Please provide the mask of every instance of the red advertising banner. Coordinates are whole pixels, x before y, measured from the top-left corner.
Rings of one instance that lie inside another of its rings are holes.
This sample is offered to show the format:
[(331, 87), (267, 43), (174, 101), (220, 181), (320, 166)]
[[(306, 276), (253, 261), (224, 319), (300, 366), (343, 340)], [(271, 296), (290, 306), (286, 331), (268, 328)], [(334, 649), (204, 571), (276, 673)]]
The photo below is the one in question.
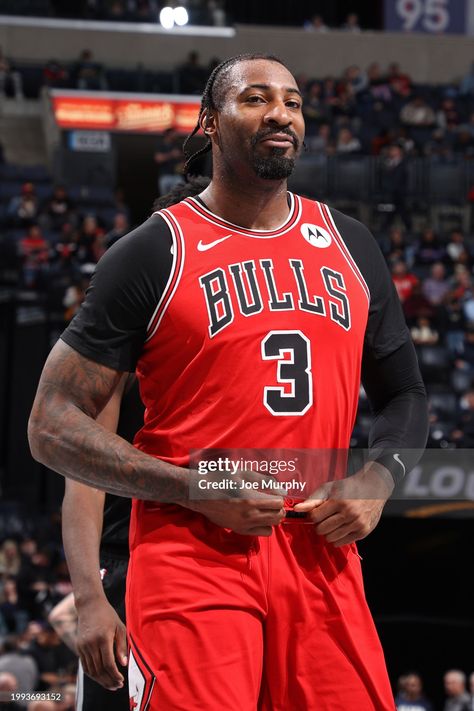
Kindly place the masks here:
[(189, 133), (195, 126), (199, 112), (200, 100), (186, 97), (185, 100), (167, 95), (157, 95), (145, 99), (140, 95), (136, 98), (132, 95), (125, 99), (123, 93), (116, 96), (109, 94), (90, 94), (55, 91), (51, 95), (52, 107), (57, 125), (66, 129), (82, 129), (152, 133), (161, 132), (169, 128), (174, 128), (181, 133)]

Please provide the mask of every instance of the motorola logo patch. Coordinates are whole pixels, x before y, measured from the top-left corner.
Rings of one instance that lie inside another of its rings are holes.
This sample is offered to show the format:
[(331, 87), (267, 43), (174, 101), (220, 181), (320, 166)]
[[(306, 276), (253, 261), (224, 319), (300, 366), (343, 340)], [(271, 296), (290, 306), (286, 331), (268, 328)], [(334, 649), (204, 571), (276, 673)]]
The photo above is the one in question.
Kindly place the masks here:
[(319, 226), (312, 224), (306, 223), (301, 226), (301, 234), (308, 243), (317, 248), (325, 248), (329, 247), (332, 241), (332, 238), (328, 231)]

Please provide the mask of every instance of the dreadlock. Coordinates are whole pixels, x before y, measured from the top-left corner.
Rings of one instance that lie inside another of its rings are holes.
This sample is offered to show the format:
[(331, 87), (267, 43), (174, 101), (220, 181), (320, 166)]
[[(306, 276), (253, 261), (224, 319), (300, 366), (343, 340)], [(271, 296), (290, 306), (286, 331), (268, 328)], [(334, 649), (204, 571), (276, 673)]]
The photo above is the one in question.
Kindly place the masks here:
[(202, 115), (205, 110), (219, 109), (222, 105), (225, 95), (225, 77), (228, 75), (229, 71), (235, 64), (246, 61), (261, 60), (273, 61), (285, 66), (283, 62), (277, 57), (271, 54), (259, 53), (248, 53), (234, 56), (222, 62), (213, 70), (208, 79), (203, 93), (197, 122), (192, 132), (188, 135), (183, 144), (183, 150), (186, 160), (183, 169), (185, 176), (189, 171), (190, 166), (197, 158), (211, 150), (211, 140), (208, 138), (204, 146), (193, 154), (189, 155), (187, 148), (190, 141), (200, 129), (200, 122)]

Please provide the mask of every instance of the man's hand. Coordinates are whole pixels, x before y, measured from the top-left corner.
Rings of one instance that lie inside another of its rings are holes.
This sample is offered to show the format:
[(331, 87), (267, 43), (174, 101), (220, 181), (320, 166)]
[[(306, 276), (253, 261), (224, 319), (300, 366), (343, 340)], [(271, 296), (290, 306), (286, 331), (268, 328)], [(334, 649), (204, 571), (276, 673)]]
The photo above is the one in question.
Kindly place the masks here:
[[(277, 486), (276, 480), (272, 477), (250, 472), (246, 472), (227, 477), (235, 484), (235, 488), (226, 493), (210, 491), (207, 499), (189, 501), (186, 505), (187, 508), (203, 514), (213, 523), (224, 528), (228, 528), (241, 535), (262, 536), (271, 536), (274, 526), (281, 523), (285, 517), (284, 498)], [(243, 481), (257, 483), (259, 489), (249, 489), (241, 488)], [(261, 486), (264, 481), (270, 483), (270, 491), (275, 493), (267, 494), (262, 491)], [(215, 481), (222, 480), (222, 475), (213, 477)], [(212, 476), (206, 476), (206, 481), (214, 480)]]
[(388, 470), (380, 464), (371, 462), (353, 476), (340, 481), (326, 483), (313, 493), (310, 498), (294, 507), (295, 511), (308, 512), (308, 516), (316, 525), (316, 531), (337, 547), (345, 545), (366, 537), (376, 526), (381, 516), (382, 510), (394, 487), (393, 480)]
[(96, 598), (91, 601), (80, 605), (78, 609), (78, 631), (77, 646), (82, 665), (85, 673), (108, 690), (116, 690), (124, 686), (124, 677), (117, 665), (126, 666), (127, 662), (127, 651), (126, 630), (124, 625), (113, 608), (104, 597)]

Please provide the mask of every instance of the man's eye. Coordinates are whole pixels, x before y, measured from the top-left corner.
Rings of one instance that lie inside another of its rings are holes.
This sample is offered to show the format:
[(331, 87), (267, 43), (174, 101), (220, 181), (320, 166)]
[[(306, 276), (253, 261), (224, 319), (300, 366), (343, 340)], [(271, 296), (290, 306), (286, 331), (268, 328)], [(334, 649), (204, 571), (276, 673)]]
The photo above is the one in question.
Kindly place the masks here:
[(300, 109), (301, 107), (301, 102), (291, 100), (286, 102), (287, 106), (291, 107), (289, 108)]
[(263, 97), (262, 97), (258, 95), (253, 95), (248, 97), (247, 96), (247, 101), (253, 103), (263, 102), (264, 101)]

